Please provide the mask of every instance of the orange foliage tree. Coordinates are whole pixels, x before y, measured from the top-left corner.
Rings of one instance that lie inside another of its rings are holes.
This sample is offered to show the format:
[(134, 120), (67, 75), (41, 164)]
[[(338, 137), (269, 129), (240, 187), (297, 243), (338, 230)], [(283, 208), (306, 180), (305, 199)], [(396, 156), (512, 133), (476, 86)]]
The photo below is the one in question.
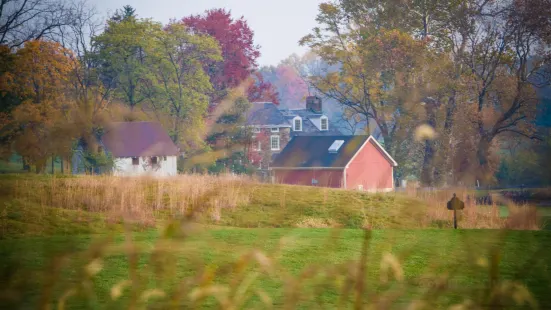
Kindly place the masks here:
[(14, 64), (11, 70), (4, 73), (2, 78), (5, 89), (20, 99), (21, 103), (11, 111), (11, 116), (6, 122), (10, 123), (12, 140), (10, 144), (17, 153), (21, 155), (26, 163), (35, 166), (38, 172), (44, 169), (47, 159), (57, 155), (68, 157), (71, 152), (73, 139), (71, 124), (68, 120), (73, 102), (71, 97), (70, 78), (74, 63), (71, 59), (72, 55), (70, 51), (62, 47), (59, 43), (42, 41), (29, 41), (14, 54)]

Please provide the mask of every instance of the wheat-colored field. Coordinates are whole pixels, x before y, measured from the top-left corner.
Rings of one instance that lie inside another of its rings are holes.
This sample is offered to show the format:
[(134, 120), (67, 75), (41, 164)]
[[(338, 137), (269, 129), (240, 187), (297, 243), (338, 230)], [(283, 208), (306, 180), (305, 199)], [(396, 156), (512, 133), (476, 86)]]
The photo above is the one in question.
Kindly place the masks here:
[[(472, 229), (519, 229), (539, 230), (542, 224), (537, 208), (529, 205), (519, 205), (504, 199), (495, 198), (492, 205), (477, 204), (474, 191), (455, 189), (427, 192), (415, 191), (381, 194), (370, 194), (354, 191), (314, 187), (260, 184), (247, 177), (222, 176), (182, 175), (178, 177), (161, 179), (147, 178), (128, 178), (108, 176), (56, 177), (5, 177), (0, 180), (6, 200), (26, 208), (37, 207), (41, 210), (51, 208), (100, 214), (108, 222), (137, 223), (144, 226), (154, 226), (160, 221), (167, 218), (190, 217), (200, 222), (225, 226), (248, 227), (310, 227), (314, 228), (337, 227), (382, 229), (387, 228), (452, 228), (453, 212), (446, 209), (446, 204), (455, 192), (465, 203), (465, 209), (458, 212), (460, 227)], [(508, 217), (501, 216), (503, 209), (507, 209)]]

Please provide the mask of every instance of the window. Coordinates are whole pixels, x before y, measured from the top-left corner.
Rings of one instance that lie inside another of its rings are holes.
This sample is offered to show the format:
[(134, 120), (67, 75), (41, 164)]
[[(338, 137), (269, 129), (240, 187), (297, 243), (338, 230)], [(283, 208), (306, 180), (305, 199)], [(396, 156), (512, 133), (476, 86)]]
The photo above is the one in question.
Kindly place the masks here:
[(280, 137), (278, 136), (271, 136), (270, 143), (271, 141), (271, 150), (280, 150)]
[(271, 132), (279, 132), (279, 127), (272, 127), (271, 130)]
[(329, 148), (328, 151), (331, 153), (337, 153), (340, 148), (344, 143), (344, 140), (335, 140)]
[(295, 117), (293, 121), (293, 130), (296, 131), (302, 131), (302, 119), (299, 117)]
[(320, 120), (321, 123), (320, 124), (321, 131), (327, 131), (328, 129), (328, 118), (324, 116)]
[(139, 165), (139, 157), (133, 157), (132, 160), (132, 165), (137, 166), (135, 165)]
[(256, 147), (255, 151), (256, 149), (256, 151), (260, 151), (262, 150), (261, 141), (258, 141)]
[(154, 165), (158, 164), (158, 158), (156, 157), (151, 157), (151, 164)]
[(260, 128), (256, 127), (254, 127), (253, 130), (254, 133), (260, 133)]

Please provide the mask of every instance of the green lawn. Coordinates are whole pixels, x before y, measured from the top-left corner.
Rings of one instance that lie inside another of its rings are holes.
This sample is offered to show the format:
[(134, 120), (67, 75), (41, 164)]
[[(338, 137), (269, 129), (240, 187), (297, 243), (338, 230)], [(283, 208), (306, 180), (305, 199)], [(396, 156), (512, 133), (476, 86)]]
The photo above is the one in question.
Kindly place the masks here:
[[(402, 306), (407, 302), (423, 298), (431, 300), (440, 306), (472, 299), (484, 304), (481, 296), (488, 286), (489, 250), (496, 246), (500, 254), (499, 280), (515, 280), (526, 285), (542, 308), (551, 307), (551, 277), (549, 273), (551, 234), (543, 232), (460, 230), (374, 230), (370, 241), (367, 262), (366, 298), (373, 302), (384, 296), (394, 296), (393, 304)], [(270, 296), (274, 307), (279, 308), (288, 302), (289, 294), (284, 288), (288, 284), (285, 273), (296, 276), (307, 268), (317, 267), (325, 271), (299, 285), (293, 291), (299, 295), (298, 308), (332, 308), (337, 305), (347, 268), (338, 266), (360, 258), (363, 236), (362, 230), (296, 229), (252, 229), (213, 228), (199, 231), (187, 240), (171, 239), (168, 254), (164, 255), (161, 263), (150, 255), (160, 239), (158, 231), (135, 233), (132, 238), (141, 250), (138, 261), (139, 278), (150, 288), (155, 287), (169, 292), (175, 290), (176, 284), (199, 274), (205, 268), (219, 272), (214, 277), (214, 283), (225, 284), (239, 276), (235, 268), (224, 271), (228, 264), (236, 262), (239, 257), (252, 249), (262, 250), (275, 261), (276, 272), (271, 275), (261, 273), (249, 289), (260, 289)], [(38, 283), (46, 282), (42, 267), (51, 266), (49, 259), (65, 252), (73, 253), (62, 263), (62, 277), (56, 280), (53, 299), (58, 299), (61, 294), (81, 281), (82, 276), (79, 272), (95, 253), (74, 254), (89, 248), (91, 243), (105, 238), (97, 235), (15, 239), (0, 241), (0, 262), (4, 272), (15, 271), (14, 264), (27, 272), (28, 286), (22, 286), (22, 298), (28, 306), (38, 301)], [(70, 308), (103, 307), (113, 308), (126, 307), (130, 298), (128, 293), (116, 301), (112, 301), (110, 295), (112, 287), (129, 277), (129, 260), (122, 249), (120, 234), (115, 242), (96, 243), (96, 254), (104, 258), (101, 271), (94, 277), (86, 298), (77, 296), (70, 299)], [(404, 275), (403, 284), (392, 280), (388, 285), (381, 282), (381, 261), (384, 253), (396, 254)], [(433, 296), (429, 294), (431, 276), (449, 274), (446, 289)], [(252, 296), (246, 303), (247, 307), (264, 308), (259, 298)], [(155, 276), (156, 265), (165, 268), (165, 278)], [(202, 305), (213, 307), (217, 303), (212, 299), (206, 299)], [(335, 271), (339, 276), (325, 278), (321, 275)], [(285, 240), (279, 254), (274, 254), (281, 240)], [(160, 298), (155, 302), (165, 306), (166, 299)]]
[[(143, 303), (147, 294), (166, 294), (147, 301), (151, 309), (168, 308), (170, 298), (180, 308), (217, 308), (218, 303), (213, 296), (192, 303), (191, 297), (210, 288), (219, 288), (218, 298), (229, 288), (229, 297), (243, 296), (243, 308), (265, 309), (268, 302), (275, 308), (332, 309), (341, 305), (351, 309), (358, 280), (365, 278), (363, 303), (378, 304), (380, 309), (403, 308), (411, 302), (423, 300), (427, 310), (469, 301), (477, 305), (488, 305), (490, 278), (503, 285), (499, 301), (506, 306), (528, 298), (521, 288), (525, 286), (541, 308), (551, 308), (549, 264), (551, 260), (551, 231), (524, 231), (419, 229), (424, 203), (401, 195), (373, 195), (348, 191), (303, 187), (249, 184), (245, 192), (247, 203), (223, 210), (219, 221), (202, 221), (191, 230), (181, 223), (164, 228), (168, 223), (163, 210), (159, 211), (155, 229), (137, 224), (130, 226), (132, 243), (125, 243), (124, 225), (105, 214), (76, 210), (48, 204), (49, 191), (63, 191), (62, 182), (50, 188), (52, 177), (21, 175), (2, 175), (0, 182), (0, 304), (9, 308), (35, 308), (47, 304), (53, 305), (67, 298), (68, 309), (127, 309), (134, 300)], [(347, 229), (293, 228), (297, 223), (312, 219), (337, 223)], [(358, 273), (365, 231), (359, 229), (367, 218), (374, 229), (370, 231), (364, 272)], [(257, 249), (269, 257), (257, 256), (255, 262), (243, 261), (243, 255)], [(130, 279), (134, 285), (122, 289), (121, 284)], [(135, 256), (129, 255), (128, 249), (134, 249)], [(509, 285), (508, 280), (523, 286)], [(121, 298), (113, 297), (119, 290)]]

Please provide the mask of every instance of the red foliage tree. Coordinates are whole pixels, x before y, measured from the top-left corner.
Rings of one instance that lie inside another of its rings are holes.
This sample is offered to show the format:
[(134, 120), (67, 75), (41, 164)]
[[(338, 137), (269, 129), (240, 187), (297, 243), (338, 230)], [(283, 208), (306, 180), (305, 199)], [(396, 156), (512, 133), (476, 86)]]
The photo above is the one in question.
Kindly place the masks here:
[(304, 107), (304, 101), (308, 94), (308, 87), (306, 83), (294, 68), (288, 65), (280, 64), (275, 71), (277, 79), (274, 83), (279, 93), (282, 104), (283, 105), (288, 108), (299, 108)]
[(263, 75), (256, 71), (253, 75), (253, 81), (247, 89), (247, 98), (249, 102), (258, 102), (263, 101), (268, 102), (272, 102), (277, 105), (279, 104), (278, 94), (274, 86), (269, 82), (265, 81)]
[(241, 83), (246, 80), (257, 67), (257, 60), (260, 55), (259, 46), (254, 44), (253, 38), (254, 34), (243, 17), (235, 20), (231, 17), (231, 13), (223, 9), (213, 9), (206, 11), (204, 15), (194, 15), (183, 18), (182, 22), (194, 31), (207, 34), (218, 40), (222, 51), (223, 61), (211, 63), (207, 63), (207, 71), (211, 79), (213, 86), (217, 93), (215, 94), (216, 100), (224, 96), (225, 90), (236, 87)]

